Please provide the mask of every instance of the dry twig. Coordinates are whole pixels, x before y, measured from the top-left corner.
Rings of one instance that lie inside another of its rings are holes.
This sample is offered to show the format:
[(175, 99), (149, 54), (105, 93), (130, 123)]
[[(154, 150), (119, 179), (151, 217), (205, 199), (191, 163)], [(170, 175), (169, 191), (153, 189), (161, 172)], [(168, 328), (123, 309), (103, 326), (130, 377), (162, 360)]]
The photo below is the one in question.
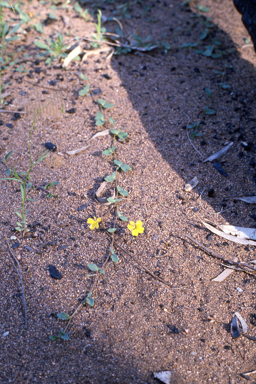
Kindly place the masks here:
[(19, 262), (13, 253), (10, 247), (7, 237), (5, 235), (5, 239), (10, 253), (13, 259), (16, 263), (18, 267), (18, 271), (20, 279), (20, 282), (22, 290), (22, 294), (24, 309), (25, 325), (25, 329), (27, 329), (27, 309), (25, 297), (25, 293), (24, 289), (23, 282), (22, 274)]
[[(254, 267), (244, 262), (237, 262), (227, 259), (226, 259), (222, 256), (217, 254), (206, 247), (200, 243), (190, 236), (188, 235), (184, 235), (200, 248), (213, 257), (223, 261), (225, 263), (239, 267), (244, 272), (248, 272), (244, 267), (256, 272), (256, 267)], [(183, 238), (183, 240), (187, 240), (185, 239)]]

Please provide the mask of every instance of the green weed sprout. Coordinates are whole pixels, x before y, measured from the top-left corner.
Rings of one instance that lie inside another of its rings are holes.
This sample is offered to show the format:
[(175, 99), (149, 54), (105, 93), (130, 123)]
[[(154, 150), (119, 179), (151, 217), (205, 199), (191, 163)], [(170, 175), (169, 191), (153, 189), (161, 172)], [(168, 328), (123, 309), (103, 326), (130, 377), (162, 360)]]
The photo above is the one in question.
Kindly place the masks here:
[[(21, 233), (22, 231), (24, 236), (29, 230), (27, 224), (27, 217), (28, 209), (26, 209), (26, 201), (36, 201), (27, 197), (27, 191), (32, 187), (32, 183), (29, 181), (31, 173), (35, 165), (42, 160), (48, 155), (48, 151), (43, 151), (37, 160), (33, 162), (31, 151), (31, 139), (32, 133), (36, 130), (35, 123), (38, 116), (40, 112), (38, 109), (37, 112), (33, 120), (31, 128), (29, 134), (28, 146), (28, 150), (30, 162), (30, 166), (28, 172), (18, 173), (14, 167), (12, 169), (8, 168), (6, 173), (8, 177), (1, 179), (0, 180), (6, 180), (18, 182), (20, 186), (22, 205), (21, 209), (19, 211), (15, 211), (16, 215), (21, 219), (16, 223), (17, 225), (15, 229)], [(11, 155), (12, 151), (10, 151), (1, 162), (5, 163), (9, 156)]]
[(40, 40), (34, 42), (34, 43), (38, 48), (46, 51), (46, 55), (47, 55), (51, 56), (46, 60), (45, 64), (50, 65), (52, 61), (57, 59), (64, 58), (68, 55), (64, 52), (68, 48), (65, 45), (63, 40), (64, 36), (61, 34), (56, 41), (49, 39), (48, 40), (48, 45), (42, 41)]
[[(98, 10), (98, 13), (97, 18), (98, 22), (94, 24), (96, 28), (96, 35), (93, 35), (93, 39), (96, 41), (103, 41), (105, 40), (103, 35), (106, 31), (106, 29), (101, 27), (101, 20), (102, 14), (101, 10)], [(95, 43), (91, 43), (91, 46), (94, 48), (98, 48), (99, 46), (99, 44)]]

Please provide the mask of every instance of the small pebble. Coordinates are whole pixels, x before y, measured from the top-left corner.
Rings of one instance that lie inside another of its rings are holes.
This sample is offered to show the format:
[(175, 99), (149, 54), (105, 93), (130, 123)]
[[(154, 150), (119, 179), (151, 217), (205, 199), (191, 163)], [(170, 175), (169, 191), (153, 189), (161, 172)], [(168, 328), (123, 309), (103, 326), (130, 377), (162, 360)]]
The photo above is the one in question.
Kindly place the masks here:
[(242, 293), (244, 291), (240, 288), (238, 287), (236, 288), (239, 293)]
[(17, 249), (20, 245), (20, 243), (18, 242), (16, 242), (11, 245), (11, 246), (13, 249)]
[(66, 110), (66, 113), (73, 114), (76, 112), (76, 108), (72, 108), (68, 110)]
[(59, 272), (55, 266), (51, 265), (49, 265), (49, 268), (50, 276), (55, 279), (61, 279), (62, 277), (61, 273)]
[(13, 124), (9, 123), (7, 123), (6, 126), (11, 129), (14, 127)]
[(9, 331), (5, 331), (7, 332), (4, 332), (2, 336), (5, 337), (9, 335)]

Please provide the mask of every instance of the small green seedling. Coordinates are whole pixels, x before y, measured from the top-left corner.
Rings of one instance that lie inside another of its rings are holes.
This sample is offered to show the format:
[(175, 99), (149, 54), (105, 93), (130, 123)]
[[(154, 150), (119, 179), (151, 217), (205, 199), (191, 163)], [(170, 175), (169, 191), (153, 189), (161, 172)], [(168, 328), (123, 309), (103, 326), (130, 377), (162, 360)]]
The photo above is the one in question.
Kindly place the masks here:
[(114, 104), (109, 103), (106, 101), (102, 99), (98, 99), (98, 101), (99, 105), (105, 109), (109, 109), (114, 107)]
[(63, 40), (65, 36), (61, 35), (60, 35), (56, 41), (49, 39), (48, 40), (48, 44), (47, 44), (42, 41), (38, 40), (33, 43), (39, 48), (47, 52), (45, 54), (51, 56), (46, 60), (45, 64), (50, 65), (52, 61), (58, 59), (66, 57), (67, 55), (64, 51), (67, 49), (67, 45), (66, 47)]
[(95, 264), (94, 263), (90, 263), (89, 262), (88, 267), (91, 271), (98, 272), (102, 273), (100, 274), (105, 274), (105, 272)]
[(89, 306), (93, 307), (95, 304), (95, 302), (93, 298), (92, 299), (92, 294), (90, 291), (86, 299), (86, 302), (83, 304), (85, 305), (87, 303)]
[(111, 255), (111, 259), (114, 263), (118, 263), (119, 259), (117, 255), (115, 253), (113, 249), (114, 248), (110, 248)]
[(90, 21), (90, 15), (88, 10), (86, 9), (83, 10), (79, 3), (77, 1), (74, 6), (74, 9), (79, 15), (81, 17), (87, 22)]
[(95, 121), (96, 126), (101, 126), (105, 124), (105, 119), (103, 114), (99, 111), (98, 110)]
[(88, 94), (90, 90), (90, 85), (87, 85), (87, 86), (80, 90), (79, 93), (80, 96), (84, 96)]

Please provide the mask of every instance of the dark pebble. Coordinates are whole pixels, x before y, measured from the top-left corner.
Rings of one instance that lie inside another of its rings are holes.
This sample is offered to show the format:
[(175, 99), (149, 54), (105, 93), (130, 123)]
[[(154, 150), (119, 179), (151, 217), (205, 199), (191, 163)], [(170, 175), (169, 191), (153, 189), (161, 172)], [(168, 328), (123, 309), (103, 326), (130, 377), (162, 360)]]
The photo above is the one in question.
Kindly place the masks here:
[(92, 94), (95, 95), (100, 95), (102, 92), (103, 91), (99, 88), (96, 89), (91, 91)]
[(101, 76), (108, 80), (112, 79), (111, 76), (108, 75), (108, 74), (104, 74)]
[(25, 249), (30, 252), (34, 252), (32, 248), (28, 246), (25, 246)]
[(38, 68), (35, 68), (34, 72), (37, 74), (40, 74), (41, 71), (41, 67), (36, 67)]
[(57, 250), (64, 250), (68, 248), (70, 246), (68, 245), (61, 245), (63, 246), (59, 246), (58, 245)]
[(21, 118), (21, 117), (20, 113), (16, 113), (18, 112), (14, 113), (14, 116), (13, 116), (15, 120), (17, 120)]
[(36, 60), (35, 60), (34, 64), (37, 65), (39, 65), (40, 64), (40, 60), (38, 59)]
[(238, 156), (236, 157), (241, 158), (245, 155), (244, 154), (243, 152), (239, 152)]
[(252, 158), (252, 160), (250, 160), (249, 165), (255, 167), (255, 162)]
[(56, 85), (56, 81), (50, 80), (48, 81), (49, 85), (54, 86)]
[(7, 123), (6, 126), (11, 129), (14, 127), (13, 124), (9, 123)]
[(204, 140), (203, 139), (200, 143), (201, 146), (203, 146), (207, 144), (208, 143)]
[(83, 205), (80, 206), (80, 208), (79, 206), (77, 210), (80, 211), (81, 211), (87, 207), (87, 205), (85, 204)]
[(11, 247), (14, 249), (17, 249), (20, 245), (20, 243), (18, 242), (14, 242), (16, 243), (13, 243)]
[(57, 146), (53, 144), (50, 142), (46, 142), (45, 145), (46, 148), (51, 151), (55, 152), (57, 150)]
[(196, 73), (200, 73), (200, 69), (197, 67), (195, 67), (194, 70)]
[(68, 192), (70, 191), (67, 192), (69, 196), (73, 196), (76, 197), (76, 193), (74, 192)]
[(72, 114), (76, 112), (76, 108), (72, 108), (66, 111), (66, 112), (70, 114)]
[(215, 193), (215, 190), (212, 188), (211, 187), (208, 191), (208, 197), (214, 197)]
[(204, 308), (202, 307), (198, 307), (200, 308), (197, 308), (199, 312), (203, 312)]
[(91, 338), (91, 330), (85, 327), (84, 328), (86, 337), (89, 338)]
[(220, 163), (218, 162), (214, 162), (214, 164), (213, 164), (216, 169), (217, 169), (219, 173), (226, 177), (228, 176), (227, 174), (223, 169)]
[(233, 348), (229, 345), (225, 345), (224, 348), (226, 350), (231, 350)]
[(176, 67), (172, 67), (171, 70), (171, 71), (175, 71), (176, 69)]
[(250, 323), (255, 326), (256, 326), (256, 314), (250, 314)]
[(2, 120), (0, 120), (0, 126), (2, 126), (4, 124)]
[(49, 268), (50, 276), (55, 279), (61, 279), (62, 277), (61, 273), (59, 272), (55, 266), (51, 265), (49, 265)]
[(167, 326), (171, 331), (173, 333), (178, 334), (179, 332), (178, 328), (177, 328), (174, 326), (170, 324), (167, 325)]

